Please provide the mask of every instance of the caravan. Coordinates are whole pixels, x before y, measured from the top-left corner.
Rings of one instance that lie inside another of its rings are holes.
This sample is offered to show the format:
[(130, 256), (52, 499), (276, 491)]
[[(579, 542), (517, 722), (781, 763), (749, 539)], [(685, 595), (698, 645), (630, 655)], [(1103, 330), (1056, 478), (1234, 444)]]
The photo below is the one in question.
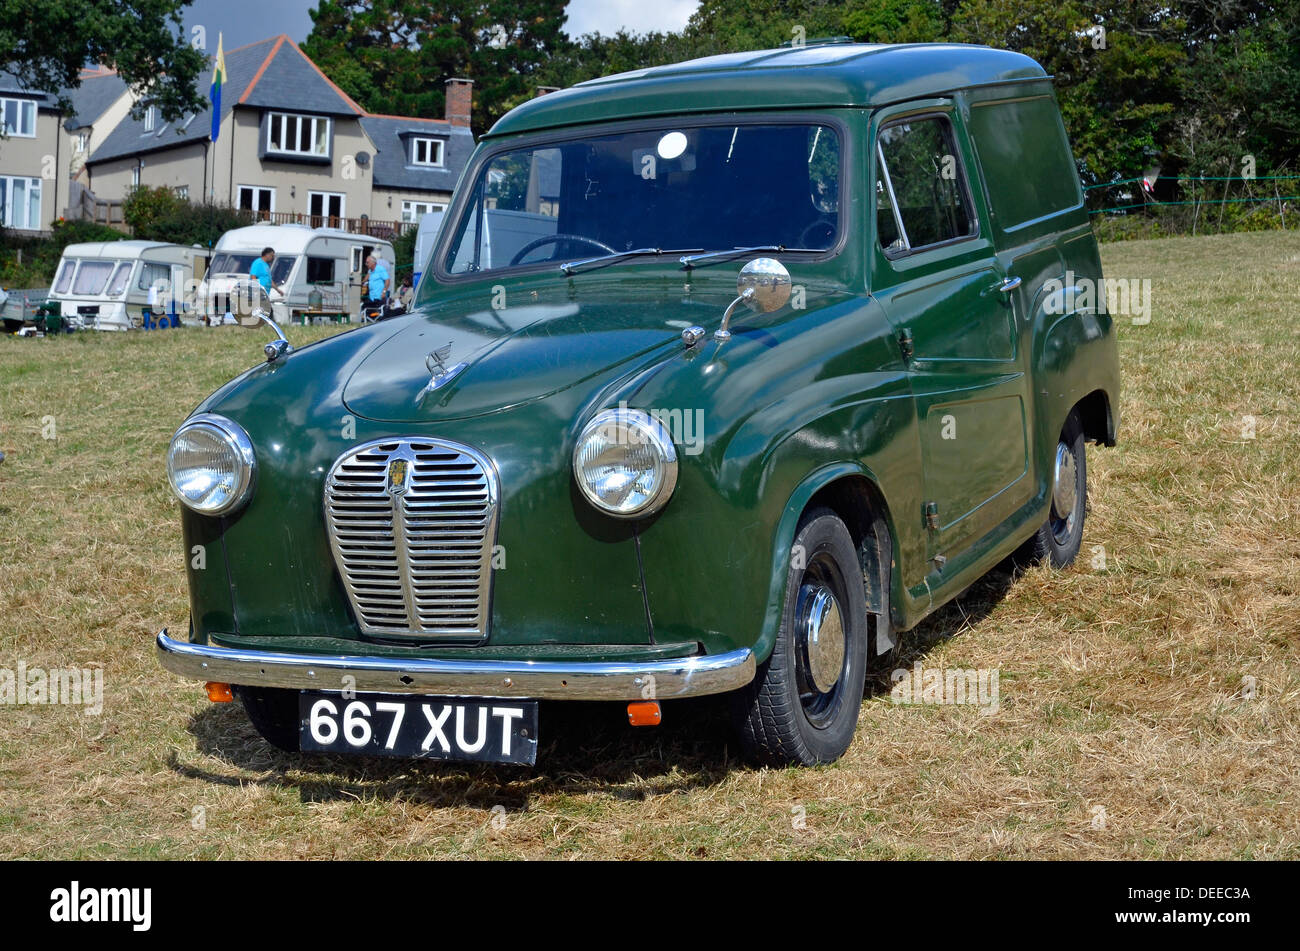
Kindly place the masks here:
[[(239, 311), (236, 301), (247, 296), (251, 280), (249, 270), (264, 248), (273, 248), (276, 256), (272, 269), (271, 313), (277, 323), (297, 322), (313, 316), (357, 315), (361, 308), (365, 259), (372, 253), (384, 260), (392, 274), (395, 254), (389, 241), (328, 228), (315, 229), (299, 224), (272, 225), (262, 224), (227, 231), (216, 244), (207, 278), (198, 288), (199, 310), (209, 324), (225, 323), (225, 314)], [(313, 290), (320, 295), (318, 302), (313, 296)]]
[(180, 295), (169, 293), (170, 288), (182, 289), (204, 276), (208, 253), (202, 248), (138, 240), (72, 244), (65, 247), (50, 294), (50, 301), (58, 303), (61, 315), (70, 327), (106, 330), (126, 330), (132, 328), (178, 326), (186, 308)]

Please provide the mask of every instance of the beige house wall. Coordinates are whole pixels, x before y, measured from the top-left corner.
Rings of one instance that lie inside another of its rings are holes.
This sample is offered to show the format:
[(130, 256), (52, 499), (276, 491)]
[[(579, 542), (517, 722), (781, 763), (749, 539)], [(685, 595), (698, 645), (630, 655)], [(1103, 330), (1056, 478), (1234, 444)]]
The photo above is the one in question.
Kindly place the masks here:
[(0, 175), (20, 177), (37, 178), (41, 180), (41, 215), (40, 230), (48, 230), (56, 219), (62, 215), (68, 198), (69, 187), (66, 173), (68, 158), (68, 143), (58, 115), (37, 109), (35, 138), (14, 136), (0, 139)]
[(449, 206), (452, 192), (386, 189), (378, 186), (374, 188), (369, 215), (372, 220), (402, 221), (402, 201), (412, 201), (439, 204), (445, 208)]
[(140, 184), (144, 186), (176, 188), (180, 186), (188, 186), (190, 198), (197, 200), (200, 196), (204, 171), (204, 149), (202, 143), (191, 143), (169, 149), (97, 163), (91, 169), (89, 186), (98, 198), (113, 200), (125, 199), (133, 183), (133, 169), (140, 167)]
[(328, 165), (260, 157), (261, 110), (235, 109), (223, 122), (219, 140), (213, 146), (211, 198), (218, 203), (237, 204), (240, 185), (267, 187), (275, 189), (274, 208), (275, 213), (310, 213), (309, 192), (316, 191), (344, 194), (344, 217), (358, 217), (371, 211), (372, 170), (355, 165), (355, 155), (361, 149), (374, 154), (375, 147), (357, 119), (334, 117), (332, 125), (332, 158)]
[[(91, 126), (65, 132), (69, 146), (68, 175), (73, 178), (80, 178), (81, 184), (89, 185), (89, 176), (83, 174), (86, 160), (128, 114), (133, 101), (132, 97), (128, 92), (124, 91)], [(75, 147), (78, 135), (86, 133), (89, 140), (85, 152), (78, 152)]]

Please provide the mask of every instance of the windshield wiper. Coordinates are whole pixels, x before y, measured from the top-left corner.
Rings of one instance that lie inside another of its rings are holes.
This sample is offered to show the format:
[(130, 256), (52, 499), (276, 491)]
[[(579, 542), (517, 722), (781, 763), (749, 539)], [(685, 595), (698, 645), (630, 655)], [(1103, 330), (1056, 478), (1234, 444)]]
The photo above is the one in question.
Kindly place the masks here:
[(656, 248), (644, 248), (619, 252), (562, 264), (560, 269), (567, 275), (572, 275), (582, 269), (599, 265), (612, 264), (625, 259), (642, 256), (655, 256), (685, 254), (697, 252), (703, 249), (683, 249), (667, 250)]
[(769, 245), (723, 250), (718, 250), (687, 255), (680, 258), (679, 262), (685, 270), (689, 270), (699, 263), (728, 260), (751, 253), (768, 252), (776, 253), (787, 252), (823, 253), (824, 249), (816, 249), (789, 247), (782, 245)]

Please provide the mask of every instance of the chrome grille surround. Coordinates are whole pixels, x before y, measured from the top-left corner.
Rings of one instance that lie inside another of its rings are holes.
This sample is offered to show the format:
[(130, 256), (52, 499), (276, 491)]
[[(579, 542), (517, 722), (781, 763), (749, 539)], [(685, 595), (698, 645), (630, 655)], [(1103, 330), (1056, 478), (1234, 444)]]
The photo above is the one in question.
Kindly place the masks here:
[(497, 471), (489, 458), (471, 447), (438, 438), (396, 437), (367, 442), (339, 456), (327, 474), (324, 489), (325, 522), (335, 563), (361, 631), (368, 636), (479, 643), (487, 637), (490, 620), (493, 552), (497, 526), (499, 494)]

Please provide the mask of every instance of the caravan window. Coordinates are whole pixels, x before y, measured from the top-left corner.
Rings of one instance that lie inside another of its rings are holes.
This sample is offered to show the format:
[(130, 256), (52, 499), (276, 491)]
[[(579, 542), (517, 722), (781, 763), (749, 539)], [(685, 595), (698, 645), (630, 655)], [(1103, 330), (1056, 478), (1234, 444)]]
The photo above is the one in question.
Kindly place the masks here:
[(109, 283), (107, 297), (120, 297), (125, 293), (133, 266), (133, 262), (123, 262), (117, 266)]
[(84, 261), (79, 268), (73, 288), (73, 292), (78, 295), (97, 295), (101, 294), (114, 267), (114, 261)]
[(64, 294), (68, 292), (71, 286), (72, 278), (76, 268), (77, 260), (66, 260), (63, 265), (56, 282), (54, 289), (54, 293)]
[(151, 263), (142, 263), (136, 285), (138, 289), (148, 291), (156, 282), (169, 280), (170, 272), (167, 265)]
[(333, 283), (335, 279), (335, 260), (331, 258), (311, 257), (307, 257), (306, 280), (308, 284), (327, 283)]

